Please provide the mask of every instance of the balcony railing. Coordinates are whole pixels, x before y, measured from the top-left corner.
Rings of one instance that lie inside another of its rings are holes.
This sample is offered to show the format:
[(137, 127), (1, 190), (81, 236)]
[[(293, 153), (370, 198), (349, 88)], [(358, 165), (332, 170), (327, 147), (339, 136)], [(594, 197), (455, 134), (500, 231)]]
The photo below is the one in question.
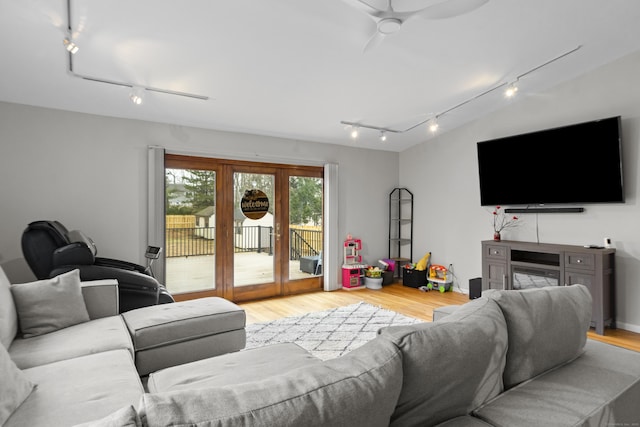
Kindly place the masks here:
[[(183, 257), (215, 254), (215, 227), (197, 227), (193, 228), (166, 228), (166, 238), (165, 251), (166, 257)], [(255, 252), (273, 254), (273, 227), (255, 226), (234, 227), (234, 252)], [(297, 260), (304, 256), (318, 255), (322, 249), (322, 231), (291, 227), (289, 231), (290, 243), (289, 260)]]

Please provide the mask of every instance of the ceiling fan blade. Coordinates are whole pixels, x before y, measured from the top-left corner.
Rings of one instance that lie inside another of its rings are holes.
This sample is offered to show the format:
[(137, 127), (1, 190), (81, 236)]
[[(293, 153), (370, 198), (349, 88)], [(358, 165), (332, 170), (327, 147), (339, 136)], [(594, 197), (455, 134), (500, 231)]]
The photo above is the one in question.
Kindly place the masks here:
[(367, 53), (369, 51), (374, 49), (381, 44), (385, 37), (385, 34), (381, 33), (377, 30), (372, 37), (370, 39), (365, 46), (363, 50), (363, 53)]
[(419, 12), (419, 17), (430, 19), (445, 19), (465, 14), (474, 10), (480, 7), (490, 0), (448, 0), (426, 8)]
[(346, 3), (355, 8), (365, 12), (367, 14), (375, 18), (379, 17), (384, 11), (378, 9), (361, 0), (342, 0)]

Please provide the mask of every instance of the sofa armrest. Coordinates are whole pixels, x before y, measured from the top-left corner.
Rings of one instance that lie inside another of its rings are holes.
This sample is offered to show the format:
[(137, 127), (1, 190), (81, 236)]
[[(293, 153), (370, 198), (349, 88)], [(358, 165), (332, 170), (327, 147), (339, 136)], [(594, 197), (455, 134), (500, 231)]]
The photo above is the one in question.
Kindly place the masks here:
[(91, 320), (105, 317), (114, 316), (119, 314), (119, 298), (118, 281), (114, 279), (104, 279), (100, 280), (86, 281), (81, 282), (82, 291), (88, 313)]

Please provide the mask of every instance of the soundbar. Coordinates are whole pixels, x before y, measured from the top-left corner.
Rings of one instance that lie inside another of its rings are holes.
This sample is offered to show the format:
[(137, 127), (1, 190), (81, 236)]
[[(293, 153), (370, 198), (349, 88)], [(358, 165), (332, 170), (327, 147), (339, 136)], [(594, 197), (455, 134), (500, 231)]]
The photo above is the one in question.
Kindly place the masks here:
[(532, 208), (506, 208), (504, 213), (575, 213), (584, 212), (585, 209), (582, 207), (557, 207), (553, 208), (539, 207)]

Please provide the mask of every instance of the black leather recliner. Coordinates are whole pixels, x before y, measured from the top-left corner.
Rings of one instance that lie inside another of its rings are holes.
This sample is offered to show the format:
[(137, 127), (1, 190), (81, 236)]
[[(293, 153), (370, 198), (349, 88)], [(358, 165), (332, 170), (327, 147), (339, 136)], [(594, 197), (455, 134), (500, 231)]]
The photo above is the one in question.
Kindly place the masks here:
[(120, 313), (137, 308), (164, 303), (174, 302), (173, 298), (166, 288), (157, 281), (146, 267), (125, 261), (113, 259), (96, 257), (97, 248), (94, 242), (80, 231), (68, 231), (66, 227), (57, 221), (42, 220), (30, 223), (24, 231), (22, 237), (22, 248), (24, 257), (31, 269), (38, 279), (50, 278), (75, 269), (79, 269), (81, 280), (117, 279), (119, 284)]

